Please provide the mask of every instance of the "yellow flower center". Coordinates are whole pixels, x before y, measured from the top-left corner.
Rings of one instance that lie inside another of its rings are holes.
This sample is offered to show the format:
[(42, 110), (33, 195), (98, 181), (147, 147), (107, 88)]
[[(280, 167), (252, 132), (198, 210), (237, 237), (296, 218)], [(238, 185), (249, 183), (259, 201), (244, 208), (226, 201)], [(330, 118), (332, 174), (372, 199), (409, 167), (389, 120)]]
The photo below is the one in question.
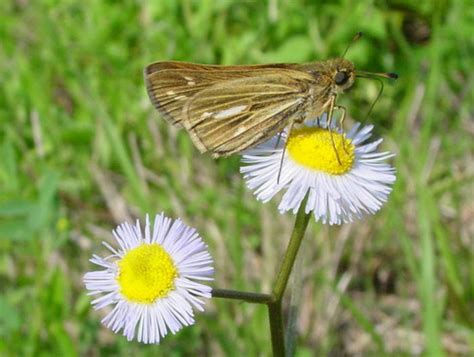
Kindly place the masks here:
[(355, 147), (350, 140), (345, 138), (345, 136), (333, 131), (332, 134), (329, 130), (317, 127), (304, 127), (297, 129), (293, 129), (288, 139), (287, 149), (292, 159), (296, 162), (306, 167), (334, 175), (341, 175), (349, 171), (352, 167), (355, 156), (354, 152)]
[(178, 275), (176, 266), (168, 253), (158, 244), (144, 244), (131, 250), (118, 262), (119, 272), (117, 279), (122, 294), (131, 301), (139, 303), (153, 303), (156, 299), (164, 297), (174, 288), (174, 280)]

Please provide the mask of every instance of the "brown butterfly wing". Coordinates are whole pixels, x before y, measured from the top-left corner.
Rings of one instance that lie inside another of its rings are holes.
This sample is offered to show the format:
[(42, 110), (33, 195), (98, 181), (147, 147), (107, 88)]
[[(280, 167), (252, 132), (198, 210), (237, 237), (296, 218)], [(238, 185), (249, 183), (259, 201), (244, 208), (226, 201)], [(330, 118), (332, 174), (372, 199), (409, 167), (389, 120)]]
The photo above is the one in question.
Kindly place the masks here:
[(182, 127), (183, 113), (182, 109), (188, 100), (201, 91), (220, 82), (241, 78), (250, 77), (255, 77), (272, 69), (277, 68), (287, 68), (293, 66), (292, 64), (276, 64), (244, 66), (233, 66), (203, 65), (190, 63), (171, 61), (166, 62), (158, 62), (151, 64), (145, 68), (144, 74), (147, 91), (151, 101), (164, 118), (177, 127)]
[(188, 101), (183, 110), (184, 124), (197, 148), (202, 152), (208, 151), (212, 152), (214, 157), (225, 156), (241, 151), (267, 140), (297, 119), (305, 112), (305, 108), (311, 101), (310, 91), (313, 78), (308, 74), (303, 72), (285, 69), (261, 73), (257, 76), (224, 81), (201, 91)]

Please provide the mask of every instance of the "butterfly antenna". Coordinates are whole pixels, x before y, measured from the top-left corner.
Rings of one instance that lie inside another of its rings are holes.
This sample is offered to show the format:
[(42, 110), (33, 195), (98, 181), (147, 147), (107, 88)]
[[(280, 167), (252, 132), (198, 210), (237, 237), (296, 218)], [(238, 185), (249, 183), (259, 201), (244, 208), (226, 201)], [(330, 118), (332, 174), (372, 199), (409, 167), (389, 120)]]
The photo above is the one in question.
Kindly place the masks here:
[(362, 32), (358, 32), (349, 43), (344, 52), (342, 56), (342, 58), (344, 58), (349, 49), (352, 45), (353, 43), (357, 41), (361, 38), (363, 34)]

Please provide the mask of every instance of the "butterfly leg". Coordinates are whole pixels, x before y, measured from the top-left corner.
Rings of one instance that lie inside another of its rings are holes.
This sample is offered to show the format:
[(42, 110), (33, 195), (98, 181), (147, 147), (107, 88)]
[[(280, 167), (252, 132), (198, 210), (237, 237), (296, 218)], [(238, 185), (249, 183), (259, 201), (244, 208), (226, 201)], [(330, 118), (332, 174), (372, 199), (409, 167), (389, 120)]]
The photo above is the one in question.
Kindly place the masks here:
[(339, 155), (339, 154), (336, 147), (332, 128), (331, 129), (332, 123), (334, 110), (335, 106), (335, 102), (336, 96), (333, 96), (331, 99), (329, 108), (328, 115), (327, 127), (330, 133), (331, 140), (337, 160), (340, 166), (341, 165), (342, 165)]
[[(343, 128), (344, 121), (346, 117), (346, 108), (342, 106), (335, 105), (334, 108), (335, 109), (342, 111), (342, 113), (340, 121), (340, 127), (343, 134), (344, 136), (344, 126)], [(343, 140), (342, 143), (343, 148), (347, 155), (348, 154), (349, 156), (349, 152), (348, 152), (345, 144), (346, 142), (346, 140)], [(345, 139), (345, 136), (344, 137)]]
[(278, 133), (278, 137), (274, 147), (275, 151), (277, 149), (279, 145), (283, 134), (283, 130)]
[(346, 108), (342, 106), (335, 105), (334, 108), (335, 109), (342, 111), (341, 119), (340, 120), (340, 125), (342, 131), (343, 129), (343, 125), (346, 115)]
[(289, 125), (289, 127), (284, 145), (280, 161), (279, 169), (277, 177), (277, 184), (279, 184), (280, 178), (281, 175), (283, 162), (286, 151), (288, 140), (291, 134), (291, 132), (296, 122), (296, 120), (293, 120)]

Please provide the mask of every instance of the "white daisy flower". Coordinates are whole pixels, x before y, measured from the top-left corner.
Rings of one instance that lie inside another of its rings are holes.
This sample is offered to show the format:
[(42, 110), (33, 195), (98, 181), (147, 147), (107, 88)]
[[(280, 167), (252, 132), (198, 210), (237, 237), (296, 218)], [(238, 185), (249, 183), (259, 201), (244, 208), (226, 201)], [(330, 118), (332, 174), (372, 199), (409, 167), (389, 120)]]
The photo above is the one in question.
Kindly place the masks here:
[[(394, 154), (375, 151), (383, 139), (367, 142), (371, 135), (373, 125), (361, 127), (358, 123), (346, 134), (333, 127), (332, 132), (333, 143), (330, 132), (323, 120), (320, 125), (306, 126), (292, 130), (282, 162), (282, 156), (287, 135), (283, 133), (280, 140), (276, 137), (261, 145), (243, 154), (241, 171), (248, 187), (253, 191), (259, 201), (267, 202), (281, 190), (286, 190), (279, 205), (280, 213), (290, 210), (295, 214), (307, 194), (308, 198), (305, 208), (306, 213), (313, 212), (315, 219), (331, 225), (351, 222), (379, 210), (387, 199), (395, 179), (395, 170), (385, 161)], [(281, 173), (278, 177), (281, 165)]]
[(156, 216), (152, 231), (148, 215), (143, 236), (138, 219), (135, 226), (125, 223), (119, 225), (113, 233), (118, 245), (117, 249), (104, 242), (112, 254), (104, 258), (93, 255), (91, 262), (106, 269), (87, 273), (84, 277), (85, 285), (90, 295), (101, 295), (91, 302), (96, 310), (113, 304), (113, 308), (101, 321), (116, 333), (123, 329), (123, 334), (130, 342), (136, 335), (139, 342), (148, 343), (158, 343), (168, 332), (175, 333), (183, 327), (194, 324), (194, 308), (203, 312), (203, 298), (211, 298), (211, 288), (199, 282), (210, 281), (213, 274), (212, 259), (205, 244), (194, 228), (188, 227), (180, 219), (173, 221), (162, 214)]

